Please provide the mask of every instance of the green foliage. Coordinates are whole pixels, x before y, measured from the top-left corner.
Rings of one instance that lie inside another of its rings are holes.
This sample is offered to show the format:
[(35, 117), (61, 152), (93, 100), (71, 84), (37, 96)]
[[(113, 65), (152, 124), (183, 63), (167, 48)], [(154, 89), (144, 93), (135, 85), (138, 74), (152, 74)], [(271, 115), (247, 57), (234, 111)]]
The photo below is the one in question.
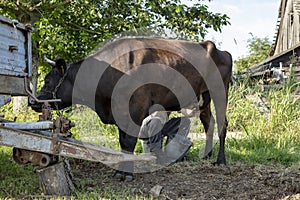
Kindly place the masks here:
[(1, 107), (0, 108), (0, 114), (3, 114), (5, 118), (6, 119), (12, 121), (20, 122), (33, 121), (37, 121), (39, 113), (34, 112), (31, 108), (27, 107), (27, 106), (19, 112), (18, 113), (14, 113), (13, 110), (13, 103), (11, 102)]
[(182, 38), (186, 38), (198, 40), (206, 35), (209, 28), (220, 31), (222, 27), (229, 24), (227, 15), (210, 12), (207, 6), (201, 3), (197, 3), (192, 6), (188, 6), (184, 4), (179, 0), (162, 0), (140, 1), (103, 1), (93, 0), (89, 1), (83, 0), (71, 1), (73, 0), (61, 1), (56, 0), (46, 1), (21, 1), (8, 0), (0, 2), (0, 14), (15, 18), (24, 23), (30, 23), (34, 25), (33, 37), (35, 54), (46, 55), (53, 58), (55, 56), (63, 57), (70, 61), (77, 61), (88, 54), (101, 42), (123, 32), (130, 31), (136, 34), (137, 30), (142, 29), (150, 30), (154, 33), (161, 33), (167, 31)]
[(30, 165), (20, 165), (14, 162), (11, 157), (12, 152), (12, 148), (0, 146), (0, 184), (0, 199), (20, 199), (34, 193), (39, 192), (38, 185), (38, 180), (36, 176), (33, 171), (33, 167)]
[(118, 139), (118, 129), (116, 126), (103, 123), (95, 112), (88, 107), (84, 106), (75, 105), (69, 113), (65, 113), (66, 116), (74, 122), (75, 122), (76, 126), (71, 129), (72, 134), (78, 139), (96, 144), (97, 145), (115, 149), (120, 149)]
[(234, 61), (234, 63), (236, 66), (237, 71), (242, 71), (262, 61), (268, 57), (271, 49), (271, 43), (268, 39), (267, 37), (263, 38), (261, 38), (253, 37), (247, 41), (248, 43), (248, 47), (249, 53), (246, 57), (238, 59), (239, 60)]

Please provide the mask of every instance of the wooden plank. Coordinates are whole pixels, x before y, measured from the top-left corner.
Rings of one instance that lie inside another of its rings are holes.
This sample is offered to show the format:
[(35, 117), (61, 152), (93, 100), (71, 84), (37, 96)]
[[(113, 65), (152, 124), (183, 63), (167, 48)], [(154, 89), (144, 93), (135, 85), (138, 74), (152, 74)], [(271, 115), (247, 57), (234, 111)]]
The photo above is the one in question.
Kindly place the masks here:
[(3, 94), (15, 96), (27, 96), (27, 94), (25, 90), (25, 85), (24, 78), (9, 76), (5, 76), (1, 75), (0, 78), (0, 94)]
[(24, 130), (45, 130), (52, 129), (53, 127), (53, 121), (42, 121), (38, 122), (14, 122), (4, 123), (0, 123), (0, 126), (2, 126), (15, 129)]
[(1, 23), (1, 20), (0, 22), (0, 33), (1, 31), (0, 38), (0, 65), (1, 73), (5, 75), (14, 75), (15, 72), (20, 73), (25, 73), (26, 71), (27, 63), (26, 65), (27, 55), (27, 49), (26, 42), (27, 32), (23, 30), (18, 29), (16, 25), (15, 28), (13, 25), (5, 23)]
[(0, 107), (6, 104), (11, 101), (11, 96), (9, 95), (0, 95)]
[[(12, 20), (1, 15), (0, 16), (0, 76), (4, 75), (5, 76), (17, 76), (19, 77), (32, 76), (32, 59), (31, 28), (27, 25), (20, 23), (16, 20)], [(25, 95), (25, 93), (21, 91), (21, 95)], [(11, 93), (11, 90), (5, 93)], [(0, 95), (2, 91), (2, 87), (0, 93)]]
[[(11, 25), (9, 26), (13, 26), (14, 22), (14, 21), (1, 15), (0, 16), (0, 23), (5, 23)], [(22, 30), (26, 30), (25, 25), (21, 23), (20, 23), (16, 24), (16, 26), (17, 28)]]
[(299, 14), (298, 12), (294, 12), (294, 34), (293, 39), (294, 41), (294, 45), (298, 44), (300, 41), (300, 29), (299, 31), (300, 27)]
[[(75, 139), (69, 140), (63, 138), (59, 138), (55, 139), (52, 137), (48, 137), (44, 135), (30, 132), (13, 129), (5, 127), (0, 127), (0, 145), (2, 145), (14, 147), (27, 150), (40, 152), (48, 154), (57, 155), (68, 157), (99, 162), (109, 165), (114, 165), (119, 164), (123, 162), (129, 162), (131, 161), (135, 163), (145, 162), (155, 164), (156, 157), (149, 155), (145, 155), (139, 156), (125, 153), (115, 150), (76, 140)], [(138, 168), (139, 166), (135, 166), (135, 171), (144, 170)]]
[(294, 7), (294, 12), (299, 14), (300, 12), (300, 0), (293, 0), (294, 2), (293, 1), (294, 5), (293, 4)]

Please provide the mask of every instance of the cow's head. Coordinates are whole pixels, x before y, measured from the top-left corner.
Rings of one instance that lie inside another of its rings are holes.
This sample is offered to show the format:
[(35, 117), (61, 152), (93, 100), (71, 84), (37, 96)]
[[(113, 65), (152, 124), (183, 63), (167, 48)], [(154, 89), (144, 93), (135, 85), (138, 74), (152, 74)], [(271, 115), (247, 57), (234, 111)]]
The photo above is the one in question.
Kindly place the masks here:
[[(70, 91), (72, 91), (72, 87), (70, 82), (66, 79), (67, 73), (67, 67), (66, 63), (64, 59), (58, 59), (55, 61), (50, 60), (46, 58), (45, 57), (45, 61), (51, 65), (52, 67), (51, 71), (46, 75), (44, 80), (44, 84), (40, 92), (37, 97), (40, 100), (61, 99), (61, 102), (54, 103), (50, 103), (51, 107), (54, 109), (62, 109), (71, 105), (71, 101), (70, 100), (71, 98)], [(32, 109), (38, 112), (40, 112), (42, 108), (43, 103), (39, 103), (35, 102), (36, 103), (31, 103), (31, 105)]]

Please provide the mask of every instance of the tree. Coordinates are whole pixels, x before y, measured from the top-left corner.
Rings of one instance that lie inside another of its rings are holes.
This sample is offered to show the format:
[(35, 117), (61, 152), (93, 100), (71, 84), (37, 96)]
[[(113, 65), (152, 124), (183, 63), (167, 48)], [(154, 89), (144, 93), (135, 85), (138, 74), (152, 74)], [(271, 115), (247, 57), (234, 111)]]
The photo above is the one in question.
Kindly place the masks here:
[(249, 55), (243, 58), (241, 58), (235, 61), (234, 62), (236, 66), (237, 71), (242, 71), (266, 59), (269, 55), (271, 48), (271, 43), (268, 39), (267, 37), (263, 38), (252, 37), (252, 38), (247, 41), (248, 45)]
[(209, 11), (207, 6), (202, 4), (196, 4), (190, 7), (184, 4), (179, 0), (127, 1), (107, 1), (92, 0), (88, 1), (84, 0), (64, 0), (66, 1), (56, 0), (47, 1), (31, 0), (20, 1), (18, 0), (8, 0), (0, 2), (0, 12), (13, 18), (17, 18), (21, 22), (34, 24), (35, 30), (33, 39), (39, 43), (37, 50), (42, 54), (54, 54), (69, 58), (69, 60), (78, 60), (78, 58), (86, 56), (98, 43), (119, 33), (130, 30), (134, 30), (142, 28), (149, 28), (158, 30), (167, 29), (178, 35), (184, 36), (187, 38), (199, 40), (199, 38), (205, 36), (208, 28), (212, 28), (217, 31), (221, 31), (221, 27), (229, 24), (227, 15), (215, 14)]
[(127, 0), (122, 1), (110, 0), (105, 0), (101, 1), (97, 0), (38, 0), (2, 0), (0, 3), (0, 13), (9, 17), (17, 19), (23, 23), (31, 23), (35, 29), (33, 32), (33, 42), (34, 64), (37, 69), (40, 59), (44, 54), (51, 58), (56, 57), (63, 57), (69, 62), (77, 61), (89, 54), (100, 43), (109, 38), (126, 31), (132, 31), (140, 29), (150, 29), (154, 32), (161, 33), (167, 30), (174, 34), (186, 39), (200, 40), (205, 37), (207, 30), (211, 28), (220, 32), (222, 27), (229, 24), (229, 19), (227, 15), (218, 13), (211, 13), (206, 5), (198, 3), (191, 6), (184, 5), (180, 0), (139, 0), (135, 1)]

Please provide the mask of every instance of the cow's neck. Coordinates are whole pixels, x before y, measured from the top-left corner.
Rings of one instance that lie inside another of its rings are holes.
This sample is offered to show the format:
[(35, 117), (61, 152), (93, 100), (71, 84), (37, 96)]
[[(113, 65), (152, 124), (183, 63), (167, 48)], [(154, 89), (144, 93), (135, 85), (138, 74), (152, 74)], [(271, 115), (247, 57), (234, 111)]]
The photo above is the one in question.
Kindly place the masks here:
[(72, 104), (78, 104), (85, 105), (96, 111), (98, 115), (104, 123), (114, 123), (111, 112), (110, 104), (111, 98), (111, 93), (116, 82), (122, 75), (123, 73), (117, 72), (106, 63), (92, 58), (87, 59), (71, 65), (68, 71), (69, 75), (67, 77), (71, 83), (72, 87), (71, 91), (72, 95), (71, 100)]

